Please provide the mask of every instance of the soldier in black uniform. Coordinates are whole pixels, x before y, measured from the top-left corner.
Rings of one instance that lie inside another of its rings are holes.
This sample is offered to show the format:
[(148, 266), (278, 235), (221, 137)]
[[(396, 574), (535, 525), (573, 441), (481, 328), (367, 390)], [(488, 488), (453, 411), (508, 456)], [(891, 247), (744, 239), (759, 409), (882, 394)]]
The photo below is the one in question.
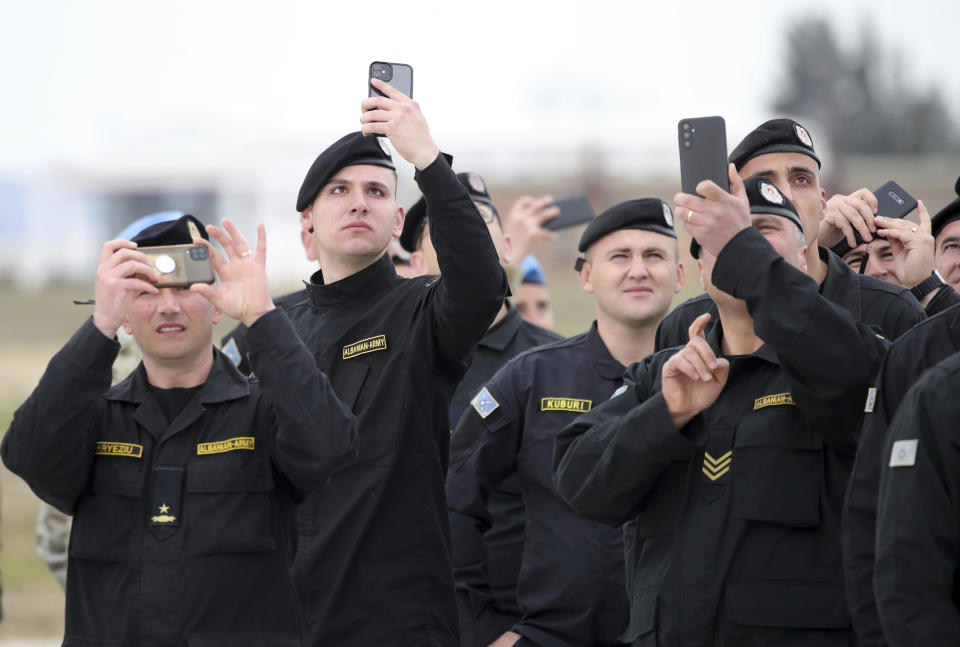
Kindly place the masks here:
[[(882, 647), (886, 644), (877, 611), (874, 578), (878, 489), (882, 467), (886, 464), (883, 449), (890, 423), (909, 389), (925, 371), (960, 350), (960, 306), (954, 305), (920, 323), (896, 340), (886, 354), (874, 387), (869, 393), (865, 406), (866, 413), (855, 462), (844, 503), (843, 520), (843, 556), (848, 599), (855, 631), (861, 647)], [(932, 218), (933, 231), (940, 235), (945, 224), (960, 217), (960, 198), (950, 203)], [(951, 285), (943, 285), (939, 293), (955, 295)]]
[(960, 401), (956, 396), (960, 375), (960, 354), (953, 354), (926, 372), (909, 391), (894, 417), (883, 445), (878, 505), (875, 584), (879, 614), (887, 644), (896, 647), (913, 647), (919, 645), (960, 645), (960, 507), (957, 502), (957, 493), (960, 488), (960, 434), (957, 423), (960, 418)]
[[(796, 207), (803, 223), (807, 246), (807, 273), (816, 280), (824, 297), (849, 311), (855, 321), (872, 326), (887, 339), (894, 339), (925, 317), (923, 309), (907, 289), (854, 272), (824, 246), (818, 245), (822, 217), (837, 210), (831, 208), (831, 203), (846, 196), (834, 196), (829, 203), (819, 183), (820, 163), (808, 131), (801, 125), (789, 119), (773, 119), (762, 124), (744, 138), (730, 155), (730, 162), (735, 164), (741, 179), (759, 174), (775, 185)], [(701, 294), (679, 305), (665, 318), (657, 335), (657, 350), (686, 343), (689, 324), (701, 314), (711, 312), (713, 322), (717, 322), (717, 311), (708, 294)], [(692, 241), (690, 251), (696, 255), (696, 241)], [(835, 216), (831, 222), (838, 222), (842, 216)]]
[[(446, 483), (454, 549), (470, 555), (472, 564), (457, 571), (457, 586), (470, 606), (470, 620), (478, 625), (475, 641), (463, 647), (483, 646), (536, 645), (544, 647), (584, 647), (622, 644), (616, 639), (626, 626), (627, 610), (624, 589), (622, 532), (580, 517), (557, 495), (552, 483), (550, 465), (556, 433), (582, 412), (609, 398), (620, 383), (625, 366), (652, 352), (653, 334), (683, 281), (671, 211), (663, 201), (651, 198), (619, 203), (594, 219), (582, 235), (578, 249), (587, 256), (579, 261), (581, 284), (597, 298), (597, 320), (588, 332), (522, 353), (487, 381), (456, 428), (451, 443), (451, 469)], [(523, 617), (516, 618), (502, 608), (486, 566), (485, 531), (492, 526), (493, 516), (489, 497), (507, 477), (516, 477), (521, 485), (527, 512), (522, 565), (516, 591)]]
[[(324, 488), (300, 506), (300, 543), (293, 568), (307, 644), (316, 647), (342, 645), (457, 645), (458, 633), (444, 489), (450, 435), (449, 398), (465, 372), (477, 343), (486, 333), (507, 292), (507, 282), (483, 219), (432, 138), (417, 104), (387, 84), (372, 81), (386, 96), (363, 100), (362, 133), (349, 134), (322, 152), (308, 171), (297, 200), (302, 227), (316, 236), (322, 270), (307, 283), (308, 301), (287, 310), (296, 327), (341, 398), (359, 418), (359, 456), (341, 464)], [(373, 136), (386, 134), (398, 152), (418, 169), (415, 176), (431, 213), (432, 237), (443, 275), (400, 279), (386, 251), (391, 238), (402, 230), (403, 210), (396, 203), (396, 176), (386, 139)]]
[[(64, 645), (184, 646), (199, 645), (300, 646), (301, 630), (290, 566), (296, 546), (296, 505), (325, 480), (337, 461), (356, 446), (356, 419), (340, 401), (287, 320), (269, 299), (264, 269), (265, 236), (261, 225), (255, 254), (229, 221), (223, 221), (227, 233), (209, 226), (230, 260), (229, 264), (207, 244), (220, 285), (197, 284), (191, 289), (153, 286), (160, 272), (137, 247), (188, 243), (201, 237), (199, 221), (186, 215), (178, 221), (151, 226), (130, 241), (116, 240), (103, 245), (97, 274), (95, 312), (50, 363), (37, 388), (16, 414), (0, 451), (7, 467), (21, 476), (43, 500), (74, 516), (70, 543)], [(250, 357), (260, 379), (247, 379), (212, 344), (213, 327), (220, 310), (249, 326)], [(120, 346), (113, 337), (121, 325), (136, 338), (144, 359), (131, 376), (110, 389), (111, 366)]]
[[(524, 506), (517, 478), (509, 478), (491, 495), (490, 506), (494, 522), (483, 536), (490, 553), (488, 569), (492, 589), (503, 614), (519, 620), (520, 612), (516, 598), (517, 579), (523, 550)], [(483, 339), (478, 344), (476, 354), (451, 399), (450, 408), (450, 425), (456, 424), (468, 406), (471, 399), (489, 378), (510, 359), (525, 350), (561, 339), (560, 335), (526, 322), (507, 300), (503, 305)], [(407, 212), (399, 241), (411, 255), (411, 266), (420, 274), (440, 274), (436, 251), (431, 240), (430, 220), (425, 200), (421, 197)], [(511, 241), (504, 231), (502, 221), (480, 174), (464, 172), (457, 175), (485, 222), (502, 264), (507, 265), (511, 259)], [(476, 626), (466, 594), (457, 588), (461, 644), (473, 644)], [(452, 550), (455, 583), (459, 581), (458, 572), (475, 568), (475, 556), (455, 541)]]
[(558, 437), (554, 466), (557, 489), (580, 514), (615, 525), (629, 521), (626, 532), (628, 588), (631, 601), (631, 624), (625, 636), (634, 645), (848, 645), (851, 637), (840, 566), (839, 510), (862, 416), (862, 401), (886, 342), (819, 294), (817, 283), (803, 272), (806, 248), (800, 217), (787, 198), (763, 178), (747, 179), (748, 207), (742, 183), (730, 166), (731, 195), (707, 180), (696, 188), (706, 199), (681, 193), (674, 199), (690, 233), (703, 245), (701, 278), (719, 310), (720, 321), (705, 335), (706, 315), (692, 323), (688, 345), (658, 353), (628, 368), (625, 386), (617, 396), (576, 420)]

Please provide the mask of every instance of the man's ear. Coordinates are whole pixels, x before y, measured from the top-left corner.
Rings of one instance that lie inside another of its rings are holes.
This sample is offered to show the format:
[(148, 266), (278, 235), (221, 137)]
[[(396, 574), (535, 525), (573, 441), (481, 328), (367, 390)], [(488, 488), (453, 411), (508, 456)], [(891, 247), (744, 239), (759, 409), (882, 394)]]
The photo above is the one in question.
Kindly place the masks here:
[(307, 260), (312, 262), (318, 260), (317, 252), (314, 243), (314, 236), (308, 229), (301, 229), (301, 240)]
[(395, 224), (392, 236), (395, 238), (399, 238), (402, 232), (405, 217), (405, 213), (403, 207), (398, 204), (396, 208), (395, 219)]
[(311, 207), (300, 213), (300, 222), (302, 230), (309, 234), (313, 234), (312, 211), (312, 204)]
[(591, 276), (591, 265), (589, 261), (585, 260), (584, 261), (581, 268), (578, 273), (578, 279), (582, 288), (587, 294), (594, 294), (594, 289), (590, 280)]
[(121, 324), (123, 328), (126, 333), (132, 336), (132, 327), (130, 326), (128, 318), (125, 316)]
[(799, 268), (806, 274), (808, 267), (807, 263), (807, 259), (808, 245), (804, 244), (798, 251), (799, 257)]
[(509, 265), (513, 262), (512, 249), (512, 240), (509, 234), (503, 233), (503, 257), (501, 260), (503, 265)]
[(678, 262), (677, 267), (677, 281), (676, 281), (674, 293), (679, 293), (683, 289), (685, 282), (685, 268), (682, 262)]

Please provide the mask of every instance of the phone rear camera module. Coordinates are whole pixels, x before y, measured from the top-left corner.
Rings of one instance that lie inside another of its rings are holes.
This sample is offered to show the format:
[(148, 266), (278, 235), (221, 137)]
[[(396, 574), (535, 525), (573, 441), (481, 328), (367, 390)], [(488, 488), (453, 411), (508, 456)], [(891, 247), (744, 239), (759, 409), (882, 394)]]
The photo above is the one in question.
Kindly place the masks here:
[(373, 77), (385, 82), (389, 82), (393, 77), (392, 65), (385, 63), (376, 63), (372, 65), (371, 73)]
[(208, 259), (208, 251), (206, 247), (202, 246), (197, 246), (190, 248), (189, 253), (191, 259), (195, 261), (202, 261)]
[(689, 122), (684, 122), (681, 126), (684, 131), (689, 131), (691, 128), (691, 126)]
[(894, 191), (888, 191), (888, 196), (892, 199), (899, 205), (901, 206), (905, 204), (905, 200)]

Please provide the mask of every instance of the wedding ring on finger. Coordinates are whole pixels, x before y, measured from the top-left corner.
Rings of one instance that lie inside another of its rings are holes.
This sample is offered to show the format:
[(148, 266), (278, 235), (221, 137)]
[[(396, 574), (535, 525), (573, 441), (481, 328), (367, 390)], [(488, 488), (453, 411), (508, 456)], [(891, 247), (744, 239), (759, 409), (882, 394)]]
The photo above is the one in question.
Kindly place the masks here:
[(693, 211), (688, 209), (687, 211), (686, 220), (689, 225), (692, 221)]
[(245, 258), (251, 255), (252, 255), (252, 251), (248, 249), (240, 253), (239, 256), (241, 258)]
[(919, 230), (915, 227), (914, 227), (910, 229), (912, 233), (915, 233)]

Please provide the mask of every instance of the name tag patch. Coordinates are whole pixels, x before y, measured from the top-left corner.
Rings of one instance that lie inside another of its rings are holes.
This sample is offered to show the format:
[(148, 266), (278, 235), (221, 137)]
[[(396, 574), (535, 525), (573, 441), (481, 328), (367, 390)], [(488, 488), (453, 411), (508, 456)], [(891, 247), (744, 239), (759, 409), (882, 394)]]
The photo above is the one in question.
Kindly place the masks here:
[(795, 405), (790, 392), (785, 393), (773, 394), (755, 399), (754, 406), (754, 411), (769, 407), (776, 406)]
[(385, 350), (387, 349), (387, 343), (385, 335), (382, 334), (358, 341), (343, 347), (342, 354), (342, 359), (348, 359), (360, 355)]
[(255, 450), (255, 438), (251, 437), (236, 437), (220, 441), (198, 444), (197, 447), (197, 455), (205, 455), (223, 453), (238, 450)]
[(587, 399), (567, 398), (561, 397), (545, 397), (541, 399), (541, 411), (561, 411), (584, 412), (590, 411), (592, 405), (592, 401)]
[(143, 446), (138, 444), (104, 441), (97, 441), (96, 446), (95, 455), (114, 456), (120, 456), (132, 458), (142, 458), (143, 450)]
[(483, 419), (487, 418), (490, 414), (500, 406), (485, 386), (471, 401), (472, 406)]
[(870, 413), (874, 412), (875, 404), (876, 403), (877, 389), (872, 387), (867, 390), (868, 392), (864, 412), (866, 413)]
[(916, 465), (916, 459), (918, 439), (910, 439), (908, 440), (902, 440), (894, 442), (892, 448), (889, 465), (891, 467), (907, 467)]

